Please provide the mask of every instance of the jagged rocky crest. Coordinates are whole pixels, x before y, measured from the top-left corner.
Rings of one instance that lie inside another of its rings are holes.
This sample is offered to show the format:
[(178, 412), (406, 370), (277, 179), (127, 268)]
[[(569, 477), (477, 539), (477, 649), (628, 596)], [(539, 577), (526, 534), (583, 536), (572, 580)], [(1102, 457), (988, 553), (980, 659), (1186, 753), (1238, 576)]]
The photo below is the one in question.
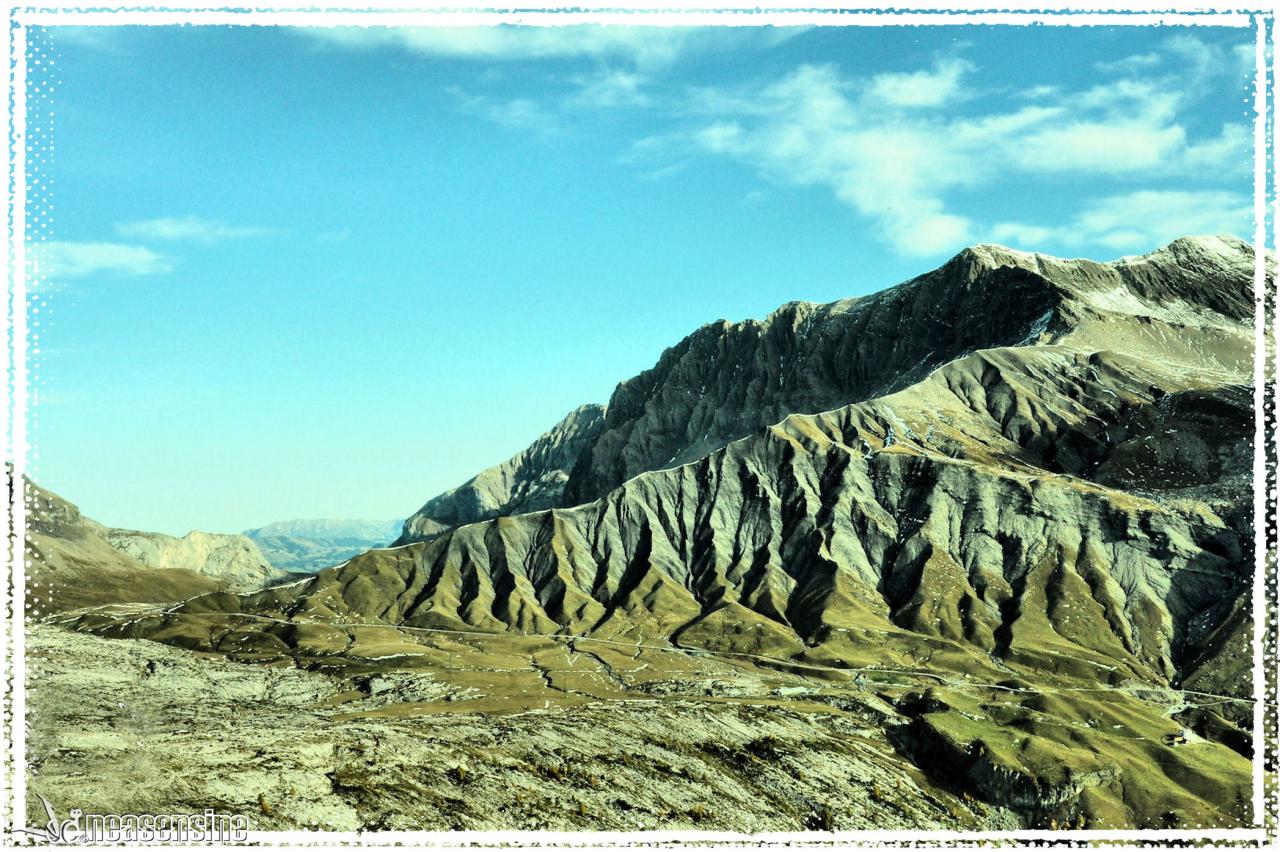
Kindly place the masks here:
[[(567, 507), (594, 499), (639, 473), (687, 463), (793, 413), (818, 413), (910, 386), (943, 363), (978, 349), (1032, 343), (1044, 336), (1089, 322), (1105, 337), (1106, 317), (1150, 317), (1171, 325), (1226, 323), (1227, 328), (1252, 316), (1252, 290), (1219, 286), (1224, 277), (1246, 285), (1253, 277), (1252, 247), (1235, 237), (1183, 238), (1150, 255), (1108, 263), (1054, 258), (985, 244), (966, 249), (941, 268), (878, 294), (821, 305), (793, 301), (764, 319), (708, 324), (663, 353), (655, 367), (618, 385), (606, 408), (584, 405), (514, 458), (433, 499), (407, 521), (397, 545), (429, 538), (452, 526), (542, 508)], [(1140, 356), (1171, 342), (1142, 340)], [(1238, 367), (1239, 353), (1230, 353), (1230, 370)]]

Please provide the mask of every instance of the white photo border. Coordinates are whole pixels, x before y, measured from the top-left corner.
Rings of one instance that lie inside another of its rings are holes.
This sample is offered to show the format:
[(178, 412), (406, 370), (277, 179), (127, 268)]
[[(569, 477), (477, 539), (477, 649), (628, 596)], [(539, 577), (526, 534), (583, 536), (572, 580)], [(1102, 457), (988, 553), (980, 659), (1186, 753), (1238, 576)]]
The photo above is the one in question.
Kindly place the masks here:
[(1255, 276), (1254, 477), (1255, 577), (1252, 590), (1254, 707), (1253, 828), (1189, 830), (852, 831), (745, 834), (700, 831), (604, 832), (523, 832), (519, 831), (399, 832), (252, 831), (248, 844), (278, 847), (413, 847), (443, 850), (511, 847), (563, 849), (710, 846), (720, 849), (855, 847), (1102, 846), (1196, 846), (1205, 844), (1268, 848), (1280, 841), (1280, 803), (1274, 783), (1268, 788), (1264, 766), (1280, 762), (1277, 675), (1276, 463), (1278, 455), (1275, 340), (1280, 340), (1280, 312), (1275, 309), (1277, 222), (1280, 218), (1280, 170), (1275, 168), (1275, 138), (1280, 130), (1273, 101), (1280, 41), (1273, 8), (1211, 2), (1188, 8), (1112, 0), (1046, 3), (1041, 10), (984, 8), (980, 2), (956, 0), (952, 9), (905, 1), (898, 8), (843, 7), (825, 0), (803, 7), (745, 7), (713, 2), (682, 10), (640, 0), (604, 6), (515, 10), (479, 7), (355, 8), (338, 6), (189, 8), (160, 5), (111, 8), (81, 4), (21, 6), (9, 1), (8, 59), (8, 234), (1, 250), (8, 281), (4, 318), (7, 397), (4, 416), (5, 459), (13, 465), (6, 522), (9, 541), (0, 568), (7, 573), (0, 644), (5, 676), (3, 770), (0, 774), (0, 845), (22, 843), (27, 811), (25, 537), (27, 508), (22, 484), (30, 451), (28, 429), (34, 372), (30, 367), (28, 302), (33, 282), (26, 249), (34, 240), (29, 229), (29, 146), (43, 141), (27, 134), (28, 28), (67, 26), (465, 26), (488, 25), (569, 26), (587, 23), (655, 26), (925, 26), (965, 24), (1023, 26), (1223, 26), (1249, 28), (1255, 32), (1254, 141)]

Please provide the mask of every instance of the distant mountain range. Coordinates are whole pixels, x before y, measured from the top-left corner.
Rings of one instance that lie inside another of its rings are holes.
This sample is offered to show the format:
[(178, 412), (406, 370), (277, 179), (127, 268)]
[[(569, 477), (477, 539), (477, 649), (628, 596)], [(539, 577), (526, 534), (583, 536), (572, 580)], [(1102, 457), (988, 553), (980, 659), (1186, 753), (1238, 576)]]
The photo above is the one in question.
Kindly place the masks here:
[(389, 544), (400, 535), (403, 521), (377, 521), (346, 519), (304, 519), (278, 522), (245, 531), (244, 535), (253, 540), (273, 565), (286, 571), (308, 573), (338, 564), (361, 552)]

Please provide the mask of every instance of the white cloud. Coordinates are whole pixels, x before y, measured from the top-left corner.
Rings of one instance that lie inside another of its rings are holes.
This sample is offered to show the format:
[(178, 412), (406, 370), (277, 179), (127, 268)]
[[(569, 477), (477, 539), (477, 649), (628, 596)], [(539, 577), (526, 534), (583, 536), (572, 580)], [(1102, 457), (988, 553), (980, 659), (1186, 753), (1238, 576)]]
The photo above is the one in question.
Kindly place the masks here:
[(276, 232), (271, 228), (230, 225), (222, 221), (205, 219), (194, 216), (178, 217), (165, 217), (139, 221), (116, 223), (115, 228), (116, 234), (124, 238), (173, 242), (182, 241), (209, 244), (231, 240), (269, 236)]
[(121, 52), (117, 34), (121, 32), (121, 27), (108, 25), (98, 26), (64, 25), (54, 25), (46, 28), (55, 47), (60, 49), (67, 46), (92, 50), (108, 53), (117, 53)]
[[(777, 183), (827, 186), (840, 201), (876, 221), (881, 236), (905, 254), (937, 253), (965, 241), (973, 228), (968, 219), (945, 210), (938, 193), (943, 189), (969, 183), (977, 174), (944, 145), (939, 145), (931, 127), (894, 120), (878, 122), (867, 118), (881, 115), (883, 110), (864, 110), (855, 102), (851, 86), (830, 66), (805, 66), (750, 99), (750, 114), (705, 125), (693, 135), (693, 141), (708, 152), (730, 156), (755, 166), (769, 179)], [(880, 99), (882, 92), (869, 96)]]
[(1144, 251), (1182, 236), (1227, 233), (1239, 235), (1251, 232), (1252, 208), (1248, 198), (1235, 193), (1217, 190), (1183, 191), (1139, 190), (1131, 193), (1109, 196), (1091, 201), (1067, 224), (1054, 228), (1016, 223), (1001, 223), (991, 228), (991, 238), (1020, 248), (1033, 249), (1052, 243), (1067, 246), (1098, 244), (1120, 251)]
[[(917, 74), (880, 75), (869, 80), (848, 79), (832, 66), (803, 66), (778, 81), (755, 89), (701, 90), (691, 99), (691, 112), (702, 119), (683, 138), (683, 145), (743, 162), (770, 183), (825, 187), (841, 202), (872, 222), (879, 236), (903, 254), (939, 254), (992, 230), (950, 205), (953, 194), (1019, 180), (1023, 176), (1080, 179), (1212, 181), (1237, 176), (1248, 166), (1249, 135), (1244, 125), (1226, 124), (1215, 137), (1192, 132), (1181, 117), (1190, 97), (1176, 76), (1156, 80), (1120, 79), (1080, 91), (1037, 90), (1034, 104), (1000, 101), (986, 113), (959, 115), (953, 103), (978, 103), (965, 84), (968, 64), (942, 61)], [(999, 232), (1029, 243), (1061, 232), (1038, 223), (1004, 222)], [(1096, 221), (1107, 209), (1099, 208), (1075, 229), (1110, 244), (1126, 240), (1117, 228), (1102, 228)], [(1196, 43), (1171, 40), (1168, 50), (1181, 52), (1192, 78), (1207, 73)], [(679, 141), (634, 148), (631, 156), (653, 158), (655, 151), (679, 152)], [(1221, 213), (1222, 196), (1212, 196), (1210, 212)], [(1138, 226), (1143, 236), (1169, 228)], [(1231, 217), (1207, 214), (1208, 222)]]
[(671, 63), (698, 29), (686, 27), (578, 25), (566, 26), (504, 26), (450, 27), (313, 27), (300, 30), (308, 36), (334, 46), (358, 49), (394, 47), (429, 56), (490, 60), (519, 60), (581, 57), (621, 59), (640, 67), (659, 67)]
[(1076, 228), (1088, 238), (1117, 249), (1142, 248), (1166, 242), (1183, 235), (1227, 232), (1244, 233), (1252, 217), (1252, 209), (1247, 199), (1232, 193), (1220, 191), (1139, 191), (1126, 195), (1109, 197), (1091, 204), (1077, 217)]
[(489, 102), (482, 107), (482, 112), (494, 122), (506, 127), (517, 129), (530, 129), (546, 132), (554, 127), (554, 120), (544, 111), (539, 103), (531, 99), (518, 98), (510, 100)]
[(475, 95), (457, 88), (452, 88), (448, 91), (456, 97), (466, 111), (484, 118), (507, 129), (531, 131), (540, 134), (549, 134), (559, 130), (559, 122), (557, 116), (549, 111), (538, 101), (526, 98), (497, 99), (481, 95)]
[(781, 44), (810, 29), (806, 27), (692, 27), (645, 25), (586, 25), (547, 26), (501, 24), (496, 26), (428, 27), (300, 27), (295, 32), (329, 47), (350, 50), (394, 49), (426, 57), (482, 61), (489, 64), (476, 78), (477, 83), (488, 85), (512, 79), (498, 62), (586, 59), (593, 67), (589, 72), (560, 75), (551, 79), (565, 85), (539, 100), (527, 97), (509, 98), (451, 89), (467, 110), (508, 128), (548, 133), (569, 125), (578, 111), (647, 107), (656, 100), (649, 90), (658, 75), (685, 54), (717, 52), (742, 48), (767, 49)]
[(996, 224), (991, 230), (991, 240), (1015, 248), (1034, 251), (1042, 248), (1057, 236), (1051, 228), (1010, 222)]
[(1017, 94), (1021, 97), (1030, 100), (1037, 100), (1054, 96), (1060, 91), (1058, 86), (1042, 85), (1033, 86)]
[(508, 129), (523, 130), (545, 135), (557, 132), (573, 118), (569, 113), (585, 110), (602, 110), (626, 107), (643, 107), (649, 103), (649, 97), (642, 89), (648, 78), (640, 73), (613, 69), (602, 69), (593, 74), (574, 76), (566, 81), (574, 88), (559, 103), (523, 97), (506, 99), (477, 94), (455, 87), (447, 89), (459, 102), (464, 110)]
[(1160, 54), (1153, 52), (1133, 55), (1110, 61), (1097, 62), (1094, 66), (1097, 70), (1107, 73), (1138, 73), (1152, 68), (1160, 64), (1162, 60)]
[(567, 105), (574, 108), (603, 109), (631, 106), (647, 106), (650, 102), (650, 98), (642, 89), (648, 81), (646, 77), (634, 72), (612, 69), (603, 69), (592, 76), (580, 76), (573, 79), (579, 90), (567, 100)]
[(63, 280), (101, 274), (125, 277), (159, 274), (171, 271), (171, 264), (164, 257), (145, 247), (109, 242), (84, 242), (50, 241), (30, 245), (29, 250), (33, 263), (33, 273), (50, 280)]
[[(1255, 43), (1250, 42), (1238, 45), (1232, 48), (1232, 59), (1236, 64), (1238, 73), (1249, 79), (1253, 79), (1256, 75), (1256, 55), (1257, 51)], [(1271, 44), (1267, 42), (1266, 59), (1270, 63)]]
[(1240, 124), (1223, 124), (1219, 136), (1186, 145), (1184, 159), (1189, 170), (1222, 175), (1252, 174), (1253, 168), (1252, 145), (1252, 131)]
[(925, 107), (942, 105), (956, 98), (960, 90), (961, 77), (973, 68), (972, 64), (964, 60), (952, 58), (936, 63), (933, 69), (906, 73), (887, 73), (874, 76), (871, 81), (870, 94), (873, 98), (895, 106), (908, 107)]
[(1025, 171), (1059, 172), (1082, 171), (1104, 174), (1118, 174), (1155, 169), (1163, 163), (1171, 162), (1185, 146), (1185, 132), (1179, 126), (1161, 126), (1139, 121), (1098, 120), (1072, 123), (1064, 126), (1047, 126), (1027, 135), (1008, 152), (1014, 159), (1013, 163)]
[(1164, 51), (1177, 63), (1184, 74), (1199, 82), (1227, 70), (1226, 62), (1221, 48), (1206, 43), (1197, 37), (1186, 34), (1178, 34), (1167, 39), (1163, 46)]

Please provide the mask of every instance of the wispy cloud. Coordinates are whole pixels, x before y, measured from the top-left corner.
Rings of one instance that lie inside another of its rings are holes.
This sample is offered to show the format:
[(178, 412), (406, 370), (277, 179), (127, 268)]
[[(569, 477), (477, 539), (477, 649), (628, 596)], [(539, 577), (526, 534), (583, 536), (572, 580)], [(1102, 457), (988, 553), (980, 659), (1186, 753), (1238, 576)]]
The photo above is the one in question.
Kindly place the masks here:
[(1208, 42), (1194, 35), (1183, 33), (1168, 36), (1154, 51), (1129, 55), (1112, 60), (1095, 63), (1094, 68), (1104, 73), (1126, 75), (1177, 74), (1183, 82), (1183, 94), (1194, 94), (1200, 92), (1205, 84), (1221, 76), (1237, 74), (1242, 68), (1252, 77), (1254, 50), (1253, 44), (1243, 44), (1228, 48)]
[(49, 280), (64, 280), (104, 274), (122, 277), (144, 276), (169, 272), (172, 267), (167, 259), (147, 247), (110, 242), (84, 242), (50, 241), (32, 244), (29, 249), (33, 262), (33, 273)]
[(117, 26), (65, 26), (52, 26), (45, 28), (53, 44), (59, 48), (70, 46), (106, 53), (121, 53), (122, 51), (118, 36), (122, 28)]
[(1114, 60), (1098, 62), (1093, 66), (1102, 73), (1140, 73), (1161, 63), (1161, 56), (1154, 52), (1131, 55)]
[[(1189, 36), (1169, 40), (1163, 49), (1182, 58), (1177, 72), (1159, 78), (1120, 78), (1077, 92), (1040, 88), (1023, 93), (1029, 98), (1004, 98), (986, 113), (952, 106), (982, 94), (965, 84), (974, 67), (965, 61), (941, 60), (917, 74), (878, 75), (868, 79), (848, 78), (833, 66), (802, 66), (779, 80), (761, 86), (703, 90), (691, 99), (692, 110), (703, 119), (682, 136), (653, 137), (629, 156), (654, 168), (662, 154), (679, 161), (688, 148), (739, 160), (774, 184), (827, 187), (840, 202), (872, 221), (880, 237), (904, 254), (936, 254), (988, 235), (991, 226), (953, 208), (955, 192), (994, 186), (1020, 177), (1138, 180), (1212, 181), (1246, 173), (1250, 138), (1244, 125), (1226, 124), (1215, 134), (1193, 133), (1180, 115), (1198, 94), (1198, 81), (1231, 61), (1220, 47), (1200, 49)], [(1236, 206), (1222, 195), (1210, 195), (1202, 217), (1170, 216), (1162, 220), (1215, 231), (1237, 228)], [(1112, 207), (1100, 206), (1070, 232), (1093, 235), (1107, 246), (1121, 239), (1099, 222)], [(1041, 224), (1020, 224), (1022, 236), (1037, 228), (1045, 238), (1067, 232)], [(1156, 202), (1164, 196), (1134, 193), (1126, 198)], [(1164, 198), (1171, 203), (1189, 199), (1193, 194)], [(1163, 230), (1154, 223), (1147, 233)]]
[(645, 107), (652, 101), (644, 89), (648, 81), (647, 77), (636, 72), (608, 68), (599, 70), (591, 75), (575, 76), (572, 81), (578, 90), (568, 98), (566, 105), (575, 108), (600, 109), (610, 109), (622, 107)]
[(1215, 190), (1191, 191), (1166, 191), (1140, 190), (1131, 193), (1111, 196), (1091, 201), (1068, 223), (1057, 227), (1014, 223), (1000, 223), (992, 228), (991, 239), (1031, 250), (1052, 242), (1066, 246), (1098, 244), (1118, 250), (1144, 250), (1188, 234), (1249, 233), (1253, 214), (1249, 200), (1240, 194)]
[(232, 225), (219, 220), (206, 219), (195, 216), (181, 217), (166, 217), (137, 221), (117, 223), (114, 228), (117, 235), (125, 238), (172, 242), (193, 242), (207, 245), (232, 240), (271, 236), (277, 232), (273, 228)]
[(483, 61), (491, 64), (477, 82), (493, 82), (504, 77), (492, 63), (540, 60), (585, 60), (592, 64), (588, 71), (554, 77), (548, 95), (535, 100), (527, 97), (505, 98), (471, 90), (451, 89), (465, 109), (507, 128), (546, 133), (567, 127), (581, 111), (651, 106), (654, 99), (648, 87), (683, 56), (750, 47), (769, 49), (807, 31), (806, 27), (739, 28), (731, 27), (670, 27), (646, 25), (594, 25), (538, 26), (504, 25), (479, 27), (374, 27), (298, 28), (299, 33), (330, 48), (352, 50), (395, 49), (425, 57)]
[(480, 116), (507, 129), (528, 131), (545, 135), (555, 133), (559, 128), (558, 116), (539, 101), (527, 98), (515, 98), (507, 99), (478, 95), (453, 86), (449, 91), (458, 101), (462, 108), (469, 113)]
[(670, 64), (698, 30), (686, 27), (580, 25), (566, 26), (504, 26), (460, 27), (360, 27), (306, 28), (300, 31), (312, 38), (335, 47), (358, 49), (395, 47), (423, 55), (496, 61), (582, 57), (623, 60), (635, 66), (648, 68)]

